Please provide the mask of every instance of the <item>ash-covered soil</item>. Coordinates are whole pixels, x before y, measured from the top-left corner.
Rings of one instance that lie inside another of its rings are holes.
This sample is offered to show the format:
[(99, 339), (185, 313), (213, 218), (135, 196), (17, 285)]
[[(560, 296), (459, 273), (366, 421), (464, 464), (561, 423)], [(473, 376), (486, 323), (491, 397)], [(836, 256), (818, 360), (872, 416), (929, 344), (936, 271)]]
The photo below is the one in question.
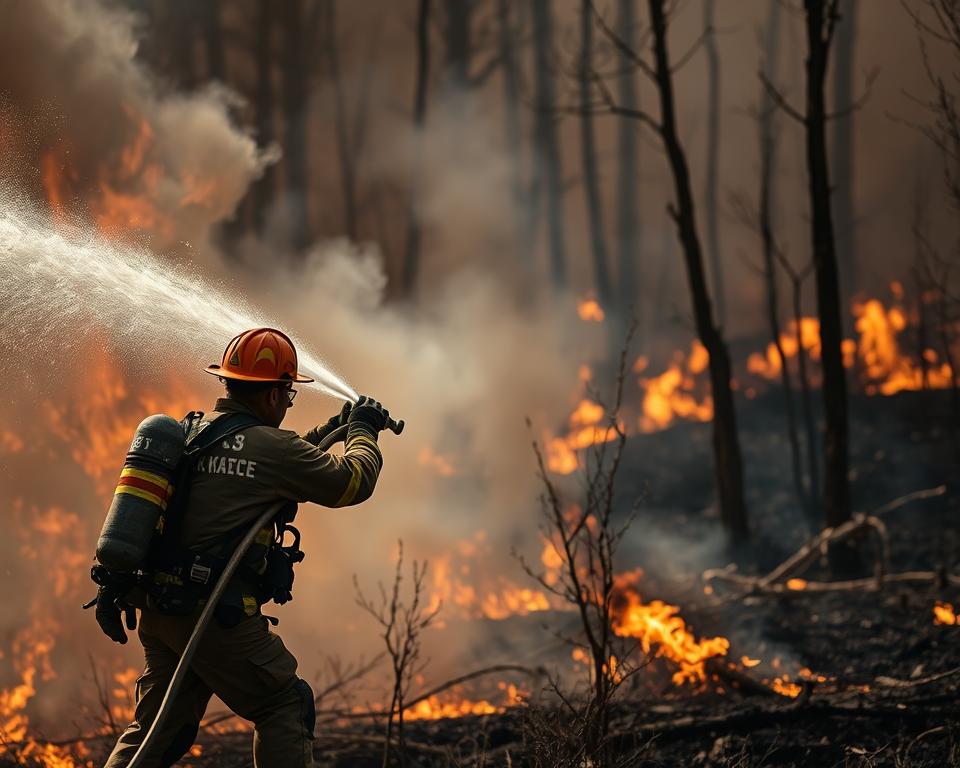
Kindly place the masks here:
[[(723, 589), (708, 597), (699, 576), (704, 569), (723, 566), (736, 556), (741, 574), (764, 574), (801, 546), (811, 529), (794, 492), (780, 396), (776, 392), (740, 404), (739, 417), (753, 532), (752, 547), (731, 553), (723, 540), (712, 501), (710, 425), (682, 424), (660, 434), (630, 438), (619, 489), (622, 508), (641, 496), (638, 516), (622, 552), (624, 568), (643, 567), (643, 599), (659, 598), (681, 605), (684, 618), (700, 636), (724, 635), (732, 641), (728, 659), (755, 658), (761, 664), (741, 671), (757, 681), (788, 673), (795, 681), (801, 668), (823, 681), (805, 683), (796, 699), (746, 689), (727, 680), (700, 690), (671, 684), (669, 665), (659, 659), (630, 679), (613, 716), (615, 766), (788, 766), (946, 766), (960, 763), (960, 626), (934, 625), (932, 609), (937, 599), (959, 606), (958, 590), (936, 585), (897, 585), (824, 594), (801, 592), (722, 601)], [(910, 492), (944, 485), (943, 495), (908, 504), (883, 516), (890, 542), (890, 571), (960, 571), (960, 502), (957, 495), (958, 439), (948, 393), (907, 393), (887, 398), (853, 397), (851, 473), (856, 510), (868, 512)], [(549, 732), (551, 712), (521, 707), (504, 714), (407, 724), (407, 766), (530, 766), (533, 743)], [(319, 726), (316, 755), (319, 766), (379, 766), (382, 758), (382, 725)], [(557, 648), (556, 638), (543, 628), (551, 616), (511, 619), (502, 644), (491, 652), (497, 662), (509, 661), (512, 647), (529, 663), (530, 647)], [(249, 766), (250, 734), (215, 735), (201, 734), (202, 755), (188, 765)], [(871, 575), (877, 547), (868, 540), (863, 546), (863, 575)], [(824, 564), (816, 564), (803, 578), (828, 580)], [(537, 765), (586, 765), (576, 758), (565, 762), (555, 757)], [(562, 724), (554, 724), (556, 744), (571, 736)]]

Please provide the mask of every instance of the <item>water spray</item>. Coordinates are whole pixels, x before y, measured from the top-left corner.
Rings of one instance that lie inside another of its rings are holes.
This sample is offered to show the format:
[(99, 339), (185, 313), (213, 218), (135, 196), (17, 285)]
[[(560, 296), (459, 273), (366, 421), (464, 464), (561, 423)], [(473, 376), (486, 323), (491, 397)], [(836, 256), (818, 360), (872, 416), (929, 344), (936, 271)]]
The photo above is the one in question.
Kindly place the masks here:
[[(73, 337), (63, 331), (93, 322), (130, 346), (157, 347), (157, 330), (162, 328), (165, 345), (175, 347), (183, 359), (197, 358), (202, 352), (219, 353), (218, 344), (245, 329), (260, 326), (276, 327), (277, 323), (243, 302), (210, 285), (198, 272), (164, 263), (143, 247), (108, 242), (74, 222), (55, 226), (20, 197), (0, 186), (0, 281), (4, 286), (4, 299), (0, 307), (0, 323), (8, 334), (42, 338), (46, 348), (60, 347), (65, 357), (72, 352)], [(339, 399), (356, 402), (359, 394), (321, 359), (294, 337), (300, 369), (316, 381), (307, 385)]]

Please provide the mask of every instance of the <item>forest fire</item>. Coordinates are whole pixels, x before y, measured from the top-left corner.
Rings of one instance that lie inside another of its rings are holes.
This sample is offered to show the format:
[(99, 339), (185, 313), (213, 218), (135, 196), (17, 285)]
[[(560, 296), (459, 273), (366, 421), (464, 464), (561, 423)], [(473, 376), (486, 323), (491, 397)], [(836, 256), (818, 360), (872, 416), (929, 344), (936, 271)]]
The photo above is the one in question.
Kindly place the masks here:
[[(163, 749), (193, 766), (248, 764), (250, 747), (282, 763), (271, 726), (318, 764), (559, 766), (800, 764), (938, 767), (954, 756), (960, 669), (956, 569), (960, 338), (956, 159), (960, 10), (954, 0), (911, 0), (874, 19), (854, 0), (765, 3), (415, 3), (405, 11), (389, 3), (87, 0), (34, 0), (9, 5), (0, 38), (11, 65), (0, 70), (0, 321), (0, 450), (8, 598), (0, 660), (0, 762), (32, 768), (88, 768), (116, 761), (147, 732), (167, 674), (140, 674), (175, 614), (217, 613), (180, 668), (216, 690), (209, 713), (183, 712), (184, 730)], [(249, 417), (222, 420), (200, 454), (184, 453), (177, 423), (159, 417), (135, 435), (174, 454), (127, 449), (144, 416), (209, 409), (217, 382), (200, 372), (236, 333), (252, 328), (276, 346), (234, 345), (211, 370)], [(256, 536), (265, 567), (218, 579), (230, 512), (252, 539), (272, 519), (277, 537)], [(295, 436), (320, 423), (332, 435), (343, 399), (354, 403), (342, 443), (325, 456)], [(96, 538), (107, 506), (130, 560), (114, 560)], [(886, 86), (860, 111), (856, 73), (882, 69)], [(279, 510), (299, 504), (297, 531), (283, 531)], [(147, 591), (138, 634), (129, 614)]]
[[(917, 332), (904, 305), (904, 289), (898, 281), (890, 285), (892, 301), (888, 306), (878, 299), (858, 301), (851, 307), (858, 339), (845, 339), (842, 345), (844, 366), (854, 375), (863, 394), (888, 396), (904, 391), (948, 389), (955, 385), (952, 364), (933, 348), (926, 347), (914, 357), (905, 351), (903, 337)], [(666, 370), (654, 377), (647, 374), (651, 362), (646, 355), (639, 356), (632, 367), (640, 390), (640, 412), (634, 431), (626, 424), (625, 431), (647, 434), (662, 431), (678, 421), (709, 422), (714, 415), (706, 374), (709, 353), (699, 341), (694, 340), (688, 352), (676, 349)], [(617, 431), (601, 425), (606, 416), (600, 404), (584, 397), (579, 402), (569, 417), (565, 435), (546, 437), (547, 465), (552, 472), (563, 475), (572, 474), (580, 468), (580, 453), (591, 446), (614, 439)], [(811, 316), (788, 322), (779, 339), (779, 346), (791, 367), (795, 383), (799, 374), (798, 358), (802, 354), (811, 365), (802, 369), (809, 387), (820, 387), (819, 361), (821, 356), (819, 321)], [(764, 353), (754, 352), (747, 357), (739, 380), (746, 382), (751, 376), (769, 382), (779, 382), (783, 364), (778, 346), (771, 341)], [(580, 389), (591, 379), (588, 367), (586, 376), (580, 375)], [(757, 386), (743, 387), (751, 397), (756, 396)], [(582, 310), (578, 307), (580, 318), (587, 320)]]

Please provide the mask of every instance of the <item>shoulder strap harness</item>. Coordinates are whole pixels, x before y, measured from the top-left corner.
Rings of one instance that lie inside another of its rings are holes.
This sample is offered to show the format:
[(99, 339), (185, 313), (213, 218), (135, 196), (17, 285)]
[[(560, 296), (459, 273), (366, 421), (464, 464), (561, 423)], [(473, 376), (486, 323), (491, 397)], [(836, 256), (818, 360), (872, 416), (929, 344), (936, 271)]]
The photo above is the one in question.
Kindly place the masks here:
[[(246, 523), (228, 532), (220, 546), (212, 552), (201, 552), (182, 547), (179, 542), (189, 489), (197, 457), (221, 441), (244, 429), (262, 424), (255, 416), (244, 413), (230, 413), (211, 421), (204, 421), (202, 411), (188, 413), (181, 422), (186, 436), (186, 449), (177, 474), (173, 497), (164, 518), (158, 523), (157, 535), (141, 579), (141, 585), (147, 594), (147, 607), (167, 614), (190, 614), (202, 607), (230, 557), (248, 529)], [(280, 604), (292, 600), (293, 565), (303, 560), (305, 554), (299, 549), (300, 533), (292, 524), (298, 506), (294, 501), (269, 526), (262, 529), (221, 600), (215, 613), (218, 623), (225, 627), (233, 626), (245, 617), (256, 614), (261, 604), (273, 600)], [(292, 544), (284, 546), (284, 537), (289, 531), (293, 536)]]

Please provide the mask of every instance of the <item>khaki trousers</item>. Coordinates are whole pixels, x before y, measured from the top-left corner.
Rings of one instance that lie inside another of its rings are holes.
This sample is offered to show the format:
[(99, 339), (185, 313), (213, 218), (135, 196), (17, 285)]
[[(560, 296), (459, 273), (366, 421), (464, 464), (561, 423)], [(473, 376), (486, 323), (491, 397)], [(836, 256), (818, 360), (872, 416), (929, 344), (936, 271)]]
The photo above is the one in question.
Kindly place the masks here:
[[(147, 768), (167, 768), (179, 760), (192, 745), (209, 700), (214, 692), (236, 714), (254, 723), (253, 747), (255, 768), (302, 768), (313, 766), (312, 745), (315, 714), (313, 694), (308, 684), (296, 676), (297, 662), (278, 636), (269, 630), (268, 622), (261, 614), (244, 619), (235, 627), (224, 629), (212, 621), (207, 629), (182, 687), (172, 703), (164, 725), (143, 765)], [(135, 720), (125, 729), (104, 768), (123, 768), (130, 761), (154, 719), (195, 622), (195, 617), (169, 616), (143, 611), (138, 633), (144, 649), (145, 668), (136, 685)]]

